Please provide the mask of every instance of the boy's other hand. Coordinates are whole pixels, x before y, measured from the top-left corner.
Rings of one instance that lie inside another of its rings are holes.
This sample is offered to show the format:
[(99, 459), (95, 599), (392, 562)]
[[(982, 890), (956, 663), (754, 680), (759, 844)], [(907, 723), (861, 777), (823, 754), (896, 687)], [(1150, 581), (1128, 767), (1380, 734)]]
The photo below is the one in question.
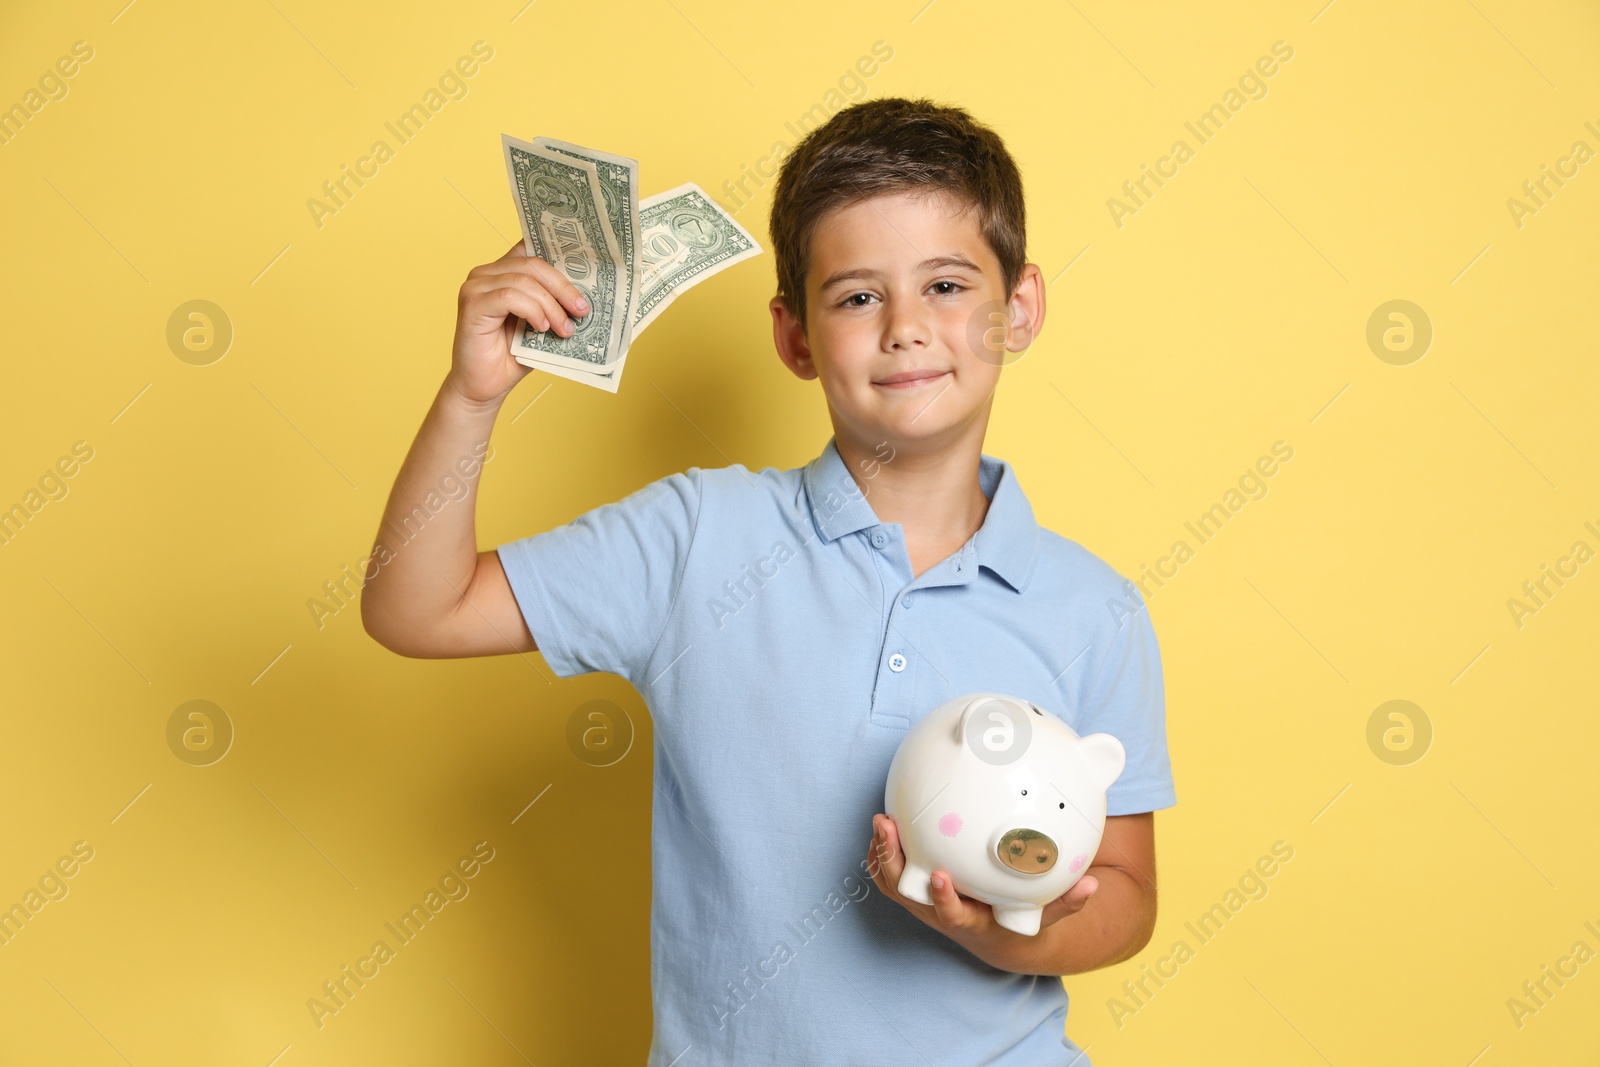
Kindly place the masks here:
[(1062, 896), (1044, 906), (1039, 936), (1027, 937), (998, 925), (991, 905), (956, 892), (948, 871), (936, 867), (930, 889), (933, 905), (924, 905), (899, 895), (897, 887), (906, 863), (894, 820), (881, 812), (873, 816), (873, 835), (868, 852), (869, 869), (879, 890), (928, 925), (946, 934), (987, 962), (995, 963), (1014, 954), (1022, 943), (1037, 944), (1047, 927), (1082, 909), (1099, 885), (1095, 876), (1086, 874)]
[(472, 268), (460, 290), (451, 369), (447, 381), (458, 395), (472, 404), (483, 407), (499, 405), (515, 385), (533, 369), (516, 362), (511, 349), (520, 317), (540, 331), (552, 329), (561, 337), (571, 336), (575, 328), (569, 316), (587, 315), (590, 310), (577, 288), (560, 272), (542, 258), (525, 256), (523, 242), (519, 241), (498, 260)]

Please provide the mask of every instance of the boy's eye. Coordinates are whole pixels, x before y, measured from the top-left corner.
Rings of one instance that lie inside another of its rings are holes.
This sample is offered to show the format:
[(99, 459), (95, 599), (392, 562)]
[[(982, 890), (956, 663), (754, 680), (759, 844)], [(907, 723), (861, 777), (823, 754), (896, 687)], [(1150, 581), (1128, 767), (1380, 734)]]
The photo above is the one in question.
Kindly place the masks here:
[[(931, 284), (930, 289), (939, 290), (937, 295), (953, 295), (958, 292), (966, 290), (966, 286), (950, 280), (942, 280)], [(858, 292), (848, 296), (839, 303), (841, 307), (857, 308), (866, 306), (866, 302), (857, 302), (857, 298), (874, 299), (873, 294), (865, 292)], [(940, 291), (939, 287), (950, 287)]]

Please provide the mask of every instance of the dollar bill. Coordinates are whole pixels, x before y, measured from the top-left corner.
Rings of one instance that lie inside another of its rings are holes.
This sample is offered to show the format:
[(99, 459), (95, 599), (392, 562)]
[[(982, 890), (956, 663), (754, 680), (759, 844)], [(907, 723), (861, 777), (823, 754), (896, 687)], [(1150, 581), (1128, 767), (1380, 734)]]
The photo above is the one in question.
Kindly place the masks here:
[(648, 198), (640, 203), (638, 269), (640, 296), (632, 336), (637, 337), (680, 293), (711, 276), (762, 251), (750, 234), (697, 186), (692, 181)]
[(622, 358), (626, 292), (632, 287), (632, 268), (622, 255), (620, 244), (603, 209), (604, 196), (596, 166), (591, 162), (502, 135), (503, 151), (528, 254), (545, 260), (564, 274), (589, 302), (591, 313), (574, 319), (574, 333), (566, 338), (552, 330), (540, 331), (521, 320), (513, 341), (513, 353), (571, 369), (601, 368)]
[[(565, 273), (590, 301), (591, 313), (572, 319), (577, 328), (572, 338), (534, 329), (519, 319), (513, 345), (514, 357), (526, 366), (616, 393), (631, 344), (676, 297), (702, 280), (763, 251), (751, 236), (692, 181), (640, 201), (637, 161), (543, 136), (527, 143), (502, 134), (508, 170), (528, 253), (546, 259)], [(607, 289), (607, 263), (615, 265), (615, 284)], [(546, 252), (572, 256), (570, 262), (556, 262)], [(593, 267), (593, 278), (581, 283), (577, 277)], [(588, 205), (575, 204), (587, 191)]]
[[(642, 200), (640, 207), (639, 273), (638, 294), (630, 340), (636, 338), (677, 296), (703, 279), (761, 251), (751, 236), (692, 182)], [(626, 350), (621, 359), (602, 368), (574, 369), (545, 362), (534, 353), (518, 361), (559, 376), (616, 393), (627, 358)]]
[[(624, 264), (634, 264), (639, 238), (638, 162), (633, 159), (583, 147), (549, 137), (536, 137), (531, 144), (594, 164), (603, 198), (605, 214), (617, 239)], [(630, 345), (636, 298), (635, 272), (631, 267), (624, 272), (623, 325), (620, 359)]]
[(626, 352), (623, 357), (605, 367), (592, 370), (576, 370), (559, 364), (547, 362), (527, 355), (519, 354), (515, 357), (519, 363), (559, 377), (589, 385), (614, 393), (618, 391), (622, 371), (626, 363)]

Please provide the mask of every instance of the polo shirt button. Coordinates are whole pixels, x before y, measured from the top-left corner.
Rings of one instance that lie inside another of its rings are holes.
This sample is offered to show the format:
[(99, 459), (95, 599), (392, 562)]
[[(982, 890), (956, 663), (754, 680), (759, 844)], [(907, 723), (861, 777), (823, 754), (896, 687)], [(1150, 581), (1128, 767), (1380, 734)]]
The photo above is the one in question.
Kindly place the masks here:
[(871, 542), (874, 547), (881, 549), (888, 543), (888, 535), (879, 529), (871, 534)]
[(903, 607), (908, 608), (912, 605), (912, 594), (908, 593), (902, 597), (901, 603)]
[(892, 671), (897, 673), (901, 672), (905, 669), (907, 662), (906, 657), (902, 654), (897, 652), (891, 655), (889, 659), (889, 666)]

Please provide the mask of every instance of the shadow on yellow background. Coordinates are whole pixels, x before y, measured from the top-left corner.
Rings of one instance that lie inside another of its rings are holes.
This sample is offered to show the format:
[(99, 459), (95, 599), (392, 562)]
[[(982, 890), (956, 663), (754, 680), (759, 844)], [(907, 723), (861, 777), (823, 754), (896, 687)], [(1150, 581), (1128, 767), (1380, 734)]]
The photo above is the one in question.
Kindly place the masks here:
[[(1145, 587), (1162, 644), (1179, 806), (1158, 816), (1162, 918), (1149, 948), (1125, 964), (1070, 978), (1069, 1030), (1099, 1066), (1220, 1062), (1499, 1065), (1592, 1062), (1600, 997), (1594, 654), (1600, 593), (1594, 310), (1600, 213), (1600, 12), (1587, 3), (1249, 4), (1178, 13), (1108, 4), (984, 6), (958, 0), (782, 9), (699, 0), (582, 5), (545, 0), (357, 10), (290, 0), (227, 4), (14, 5), (0, 49), (1, 155), (7, 391), (0, 473), (0, 582), (6, 655), (0, 908), (18, 904), (0, 949), (0, 1059), (9, 1064), (639, 1063), (647, 1050), (650, 730), (643, 703), (618, 677), (553, 678), (540, 656), (426, 663), (393, 656), (364, 635), (352, 594), (390, 484), (447, 365), (458, 283), (517, 237), (497, 135), (549, 135), (637, 157), (645, 194), (695, 180), (763, 241), (774, 162), (804, 124), (865, 96), (926, 95), (965, 107), (1000, 131), (1025, 171), (1033, 259), (1050, 281), (1047, 331), (1002, 382), (985, 451), (1013, 462), (1042, 524), (1084, 544)], [(687, 466), (799, 466), (829, 434), (821, 395), (783, 370), (770, 345), (767, 254), (686, 295), (635, 350), (618, 396), (534, 373), (506, 404), (482, 486), (481, 547), (544, 530)], [(597, 768), (568, 746), (569, 720), (593, 699), (621, 705), (636, 736), (620, 762)], [(331, 1013), (309, 1006), (355, 966), (377, 972)], [(432, 890), (442, 906), (409, 940), (387, 932)], [(438, 105), (404, 142), (387, 127), (434, 88)], [(368, 176), (335, 204), (323, 189), (349, 167)]]

